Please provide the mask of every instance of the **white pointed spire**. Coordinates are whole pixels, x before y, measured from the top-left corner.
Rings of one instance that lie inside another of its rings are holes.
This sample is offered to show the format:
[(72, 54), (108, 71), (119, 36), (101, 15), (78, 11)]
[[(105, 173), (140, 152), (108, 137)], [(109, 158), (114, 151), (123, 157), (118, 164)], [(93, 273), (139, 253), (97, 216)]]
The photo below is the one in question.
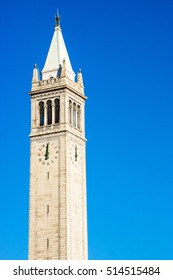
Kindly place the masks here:
[(38, 69), (36, 63), (34, 66), (33, 73), (32, 82), (37, 82), (39, 80)]
[(42, 71), (42, 78), (43, 80), (48, 79), (51, 77), (57, 77), (60, 72), (59, 70), (62, 66), (63, 62), (64, 59), (66, 63), (66, 76), (72, 80), (74, 81), (75, 74), (74, 73), (71, 64), (68, 54), (65, 44), (60, 26), (60, 17), (58, 14), (55, 19), (56, 19), (56, 24), (54, 33), (51, 44), (49, 50), (44, 67)]

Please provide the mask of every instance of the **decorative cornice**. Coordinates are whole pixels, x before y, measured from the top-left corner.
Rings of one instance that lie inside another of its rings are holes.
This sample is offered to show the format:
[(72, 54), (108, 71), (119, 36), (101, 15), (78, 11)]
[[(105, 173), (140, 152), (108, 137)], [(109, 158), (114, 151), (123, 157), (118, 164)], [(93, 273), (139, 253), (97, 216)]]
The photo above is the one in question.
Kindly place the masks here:
[(38, 99), (52, 96), (54, 97), (60, 95), (64, 93), (64, 90), (60, 90), (58, 91), (50, 91), (37, 94), (32, 95), (31, 98), (31, 99), (35, 99), (40, 98)]
[(69, 89), (81, 97), (86, 100), (87, 98), (84, 94), (84, 92), (83, 87), (82, 87), (77, 83), (72, 81), (66, 77), (61, 77), (63, 78), (54, 78), (47, 80), (35, 82), (32, 85), (32, 91), (28, 92), (31, 96), (45, 92), (48, 93), (46, 92), (57, 90), (64, 89), (68, 88)]
[(32, 132), (29, 136), (31, 141), (36, 140), (43, 139), (47, 139), (53, 137), (51, 136), (56, 136), (57, 134), (60, 135), (65, 135), (70, 134), (68, 135), (74, 136), (83, 141), (86, 142), (87, 140), (86, 138), (79, 136), (70, 131), (66, 129), (66, 130), (50, 132), (46, 132), (46, 131), (39, 135), (38, 136), (38, 132), (35, 136), (34, 133), (32, 136)]

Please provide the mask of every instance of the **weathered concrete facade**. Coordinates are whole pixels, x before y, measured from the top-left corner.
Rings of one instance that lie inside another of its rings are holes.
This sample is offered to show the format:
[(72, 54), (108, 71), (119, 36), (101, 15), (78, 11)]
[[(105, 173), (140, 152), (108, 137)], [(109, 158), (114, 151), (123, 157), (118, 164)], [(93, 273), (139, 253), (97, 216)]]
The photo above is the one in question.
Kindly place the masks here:
[[(87, 259), (87, 226), (86, 183), (85, 126), (84, 109), (86, 97), (84, 94), (82, 75), (80, 71), (77, 76), (77, 81), (74, 81), (71, 65), (65, 63), (69, 59), (66, 51), (64, 57), (60, 57), (61, 63), (57, 62), (57, 66), (54, 64), (51, 70), (51, 62), (48, 57), (46, 62), (50, 69), (44, 68), (44, 79), (39, 79), (38, 71), (36, 66), (34, 67), (32, 85), (32, 89), (30, 93), (31, 99), (31, 123), (30, 146), (30, 199), (29, 222), (29, 259), (73, 260), (78, 259), (82, 260)], [(58, 20), (55, 30), (58, 34), (57, 38), (58, 42), (54, 39), (53, 44), (57, 44), (58, 48), (64, 48), (64, 42)], [(49, 58), (54, 55), (50, 52), (56, 47), (51, 45), (49, 52)], [(64, 52), (60, 49), (60, 53)]]

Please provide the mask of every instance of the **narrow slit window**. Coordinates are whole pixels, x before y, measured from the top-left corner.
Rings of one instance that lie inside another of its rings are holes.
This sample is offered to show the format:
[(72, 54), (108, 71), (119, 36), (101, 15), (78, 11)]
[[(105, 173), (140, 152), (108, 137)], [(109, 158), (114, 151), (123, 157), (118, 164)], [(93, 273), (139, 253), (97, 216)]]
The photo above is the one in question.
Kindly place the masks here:
[(47, 214), (49, 214), (49, 205), (47, 205)]
[(72, 124), (72, 103), (73, 102), (69, 101), (69, 123)]
[(75, 128), (77, 124), (77, 120), (76, 116), (77, 112), (76, 108), (76, 104), (74, 102), (73, 107), (73, 125)]
[(52, 103), (49, 99), (47, 102), (47, 123), (48, 125), (52, 124)]
[(78, 104), (77, 109), (77, 127), (79, 130), (81, 125), (80, 124), (81, 114), (80, 110), (80, 106)]
[(49, 172), (47, 172), (47, 180), (49, 180)]
[(39, 115), (40, 122), (40, 126), (44, 126), (44, 102), (40, 102), (39, 105), (39, 114), (40, 116)]
[(60, 121), (60, 100), (59, 99), (55, 99), (55, 123), (59, 123)]
[(47, 239), (47, 249), (49, 249), (49, 239)]

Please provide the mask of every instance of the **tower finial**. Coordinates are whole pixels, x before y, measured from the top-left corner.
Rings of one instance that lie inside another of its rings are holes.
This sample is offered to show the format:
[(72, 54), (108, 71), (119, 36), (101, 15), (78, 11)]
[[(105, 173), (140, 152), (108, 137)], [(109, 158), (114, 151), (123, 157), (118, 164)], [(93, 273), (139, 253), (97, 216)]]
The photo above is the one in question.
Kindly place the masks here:
[(60, 21), (61, 19), (58, 8), (57, 10), (57, 13), (55, 17), (55, 21), (56, 27), (60, 27)]

